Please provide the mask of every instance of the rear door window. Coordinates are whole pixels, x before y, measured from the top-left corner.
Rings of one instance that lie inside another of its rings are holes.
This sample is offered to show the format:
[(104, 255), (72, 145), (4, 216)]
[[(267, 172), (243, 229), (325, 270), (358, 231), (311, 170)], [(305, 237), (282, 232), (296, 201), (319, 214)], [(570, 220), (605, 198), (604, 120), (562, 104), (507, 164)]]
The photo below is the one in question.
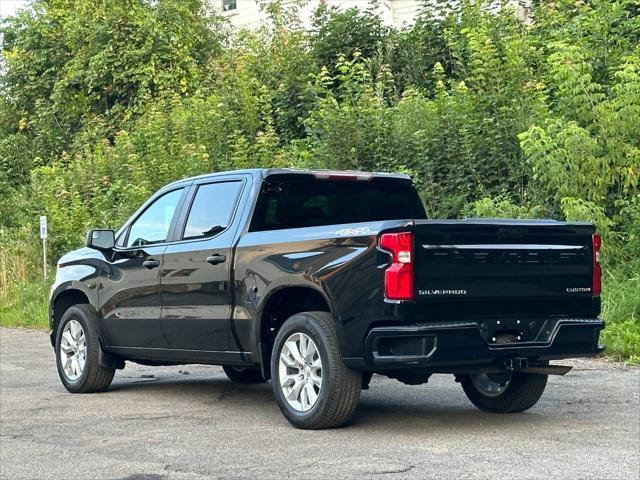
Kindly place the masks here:
[(210, 237), (215, 235), (226, 229), (230, 224), (241, 189), (242, 181), (228, 181), (199, 185), (190, 208), (182, 239), (194, 239)]

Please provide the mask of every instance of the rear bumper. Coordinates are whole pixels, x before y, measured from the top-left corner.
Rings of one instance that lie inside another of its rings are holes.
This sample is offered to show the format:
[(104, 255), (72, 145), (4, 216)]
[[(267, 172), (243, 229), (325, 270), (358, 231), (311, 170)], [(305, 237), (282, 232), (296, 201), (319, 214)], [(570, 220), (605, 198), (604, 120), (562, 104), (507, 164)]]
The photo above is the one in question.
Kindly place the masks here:
[(423, 368), (445, 372), (455, 371), (458, 367), (485, 365), (512, 358), (524, 358), (542, 360), (592, 356), (599, 354), (605, 348), (599, 344), (599, 335), (605, 324), (602, 319), (563, 318), (542, 320), (534, 335), (522, 335), (522, 341), (507, 342), (499, 335), (502, 330), (486, 326), (487, 322), (448, 321), (444, 322), (418, 323), (409, 325), (376, 327), (370, 330), (365, 341), (365, 359), (345, 358), (345, 362), (353, 368), (380, 370), (399, 368)]

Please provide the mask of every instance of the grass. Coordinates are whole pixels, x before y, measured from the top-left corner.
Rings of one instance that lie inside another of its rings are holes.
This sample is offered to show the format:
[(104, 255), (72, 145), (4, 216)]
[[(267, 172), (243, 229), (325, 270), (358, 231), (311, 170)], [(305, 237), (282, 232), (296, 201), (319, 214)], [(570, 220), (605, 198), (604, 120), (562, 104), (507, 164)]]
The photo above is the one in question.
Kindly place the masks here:
[(633, 364), (640, 364), (640, 273), (636, 272), (630, 277), (625, 277), (614, 272), (607, 275), (603, 284), (604, 290), (602, 317), (606, 320), (606, 327), (602, 335), (601, 340), (607, 347), (606, 355)]
[(48, 328), (48, 291), (55, 277), (51, 275), (45, 280), (42, 275), (33, 278), (34, 272), (41, 272), (42, 267), (38, 249), (26, 244), (19, 243), (12, 245), (0, 243), (0, 326), (32, 328)]
[[(604, 280), (603, 312), (602, 316), (606, 321), (606, 329), (602, 332), (601, 340), (607, 347), (606, 356), (632, 364), (640, 364), (640, 274), (635, 273), (630, 278), (610, 272)], [(23, 279), (13, 283), (5, 284), (3, 289), (0, 289), (0, 326), (9, 327), (38, 328), (48, 329), (48, 290), (54, 278), (30, 280)]]
[(48, 327), (48, 295), (49, 289), (53, 281), (53, 278), (45, 280), (43, 279), (29, 281), (23, 280), (10, 285), (0, 293), (0, 326), (7, 327), (40, 328), (44, 329)]

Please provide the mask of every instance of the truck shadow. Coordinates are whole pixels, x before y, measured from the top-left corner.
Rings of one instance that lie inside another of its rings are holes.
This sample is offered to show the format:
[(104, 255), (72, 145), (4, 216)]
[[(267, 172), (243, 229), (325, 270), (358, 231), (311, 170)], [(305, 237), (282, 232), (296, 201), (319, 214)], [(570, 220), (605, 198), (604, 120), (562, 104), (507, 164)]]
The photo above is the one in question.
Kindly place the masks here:
[[(399, 389), (390, 390), (388, 386), (363, 393), (359, 406), (350, 422), (338, 431), (355, 431), (365, 429), (372, 432), (424, 433), (429, 432), (468, 434), (516, 428), (524, 433), (534, 427), (560, 423), (564, 417), (554, 414), (554, 409), (534, 407), (528, 412), (504, 415), (481, 412), (467, 401), (462, 391), (452, 387), (438, 388), (420, 387), (420, 396), (424, 393), (424, 403), (420, 397), (418, 404), (414, 392), (411, 396)], [(285, 419), (280, 415), (273, 395), (271, 383), (255, 384), (236, 384), (218, 374), (212, 378), (164, 376), (139, 378), (135, 376), (122, 378), (111, 386), (106, 395), (126, 397), (122, 401), (134, 400), (138, 396), (148, 399), (154, 397), (183, 405), (190, 404), (203, 416), (208, 409), (222, 407), (235, 410), (234, 416), (240, 420), (248, 412), (257, 417), (260, 423), (281, 427), (287, 425)], [(544, 396), (540, 403), (544, 407)]]
[(229, 397), (247, 395), (247, 401), (263, 401), (274, 400), (270, 383), (254, 384), (241, 384), (232, 382), (224, 377), (219, 376), (210, 378), (197, 377), (191, 378), (187, 376), (182, 377), (159, 375), (140, 377), (134, 376), (122, 378), (111, 385), (108, 392), (118, 395), (141, 394), (151, 396), (155, 394), (179, 398), (183, 400), (190, 398), (196, 401), (202, 400), (206, 402), (222, 401)]
[(380, 402), (370, 400), (361, 402), (349, 425), (353, 428), (364, 428), (388, 432), (394, 430), (405, 433), (410, 432), (464, 433), (468, 434), (475, 433), (499, 432), (503, 429), (512, 430), (516, 428), (526, 432), (538, 426), (555, 423), (558, 419), (552, 414), (537, 412), (535, 408), (527, 412), (511, 414), (494, 414), (480, 411), (471, 404), (467, 405), (449, 404), (445, 397), (433, 395), (431, 399), (427, 401), (422, 405), (406, 404), (399, 397), (395, 403), (390, 399)]

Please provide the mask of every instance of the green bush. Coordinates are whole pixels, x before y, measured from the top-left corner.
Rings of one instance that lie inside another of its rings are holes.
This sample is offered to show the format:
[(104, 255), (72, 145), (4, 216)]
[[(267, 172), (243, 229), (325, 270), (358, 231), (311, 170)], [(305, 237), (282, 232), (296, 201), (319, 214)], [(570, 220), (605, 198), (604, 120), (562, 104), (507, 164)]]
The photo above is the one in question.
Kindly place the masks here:
[(621, 359), (625, 359), (631, 363), (640, 363), (640, 276), (637, 268), (635, 274), (629, 278), (623, 275), (611, 274), (605, 276), (604, 281), (603, 317), (607, 324), (602, 336), (602, 340), (607, 348), (607, 354)]

